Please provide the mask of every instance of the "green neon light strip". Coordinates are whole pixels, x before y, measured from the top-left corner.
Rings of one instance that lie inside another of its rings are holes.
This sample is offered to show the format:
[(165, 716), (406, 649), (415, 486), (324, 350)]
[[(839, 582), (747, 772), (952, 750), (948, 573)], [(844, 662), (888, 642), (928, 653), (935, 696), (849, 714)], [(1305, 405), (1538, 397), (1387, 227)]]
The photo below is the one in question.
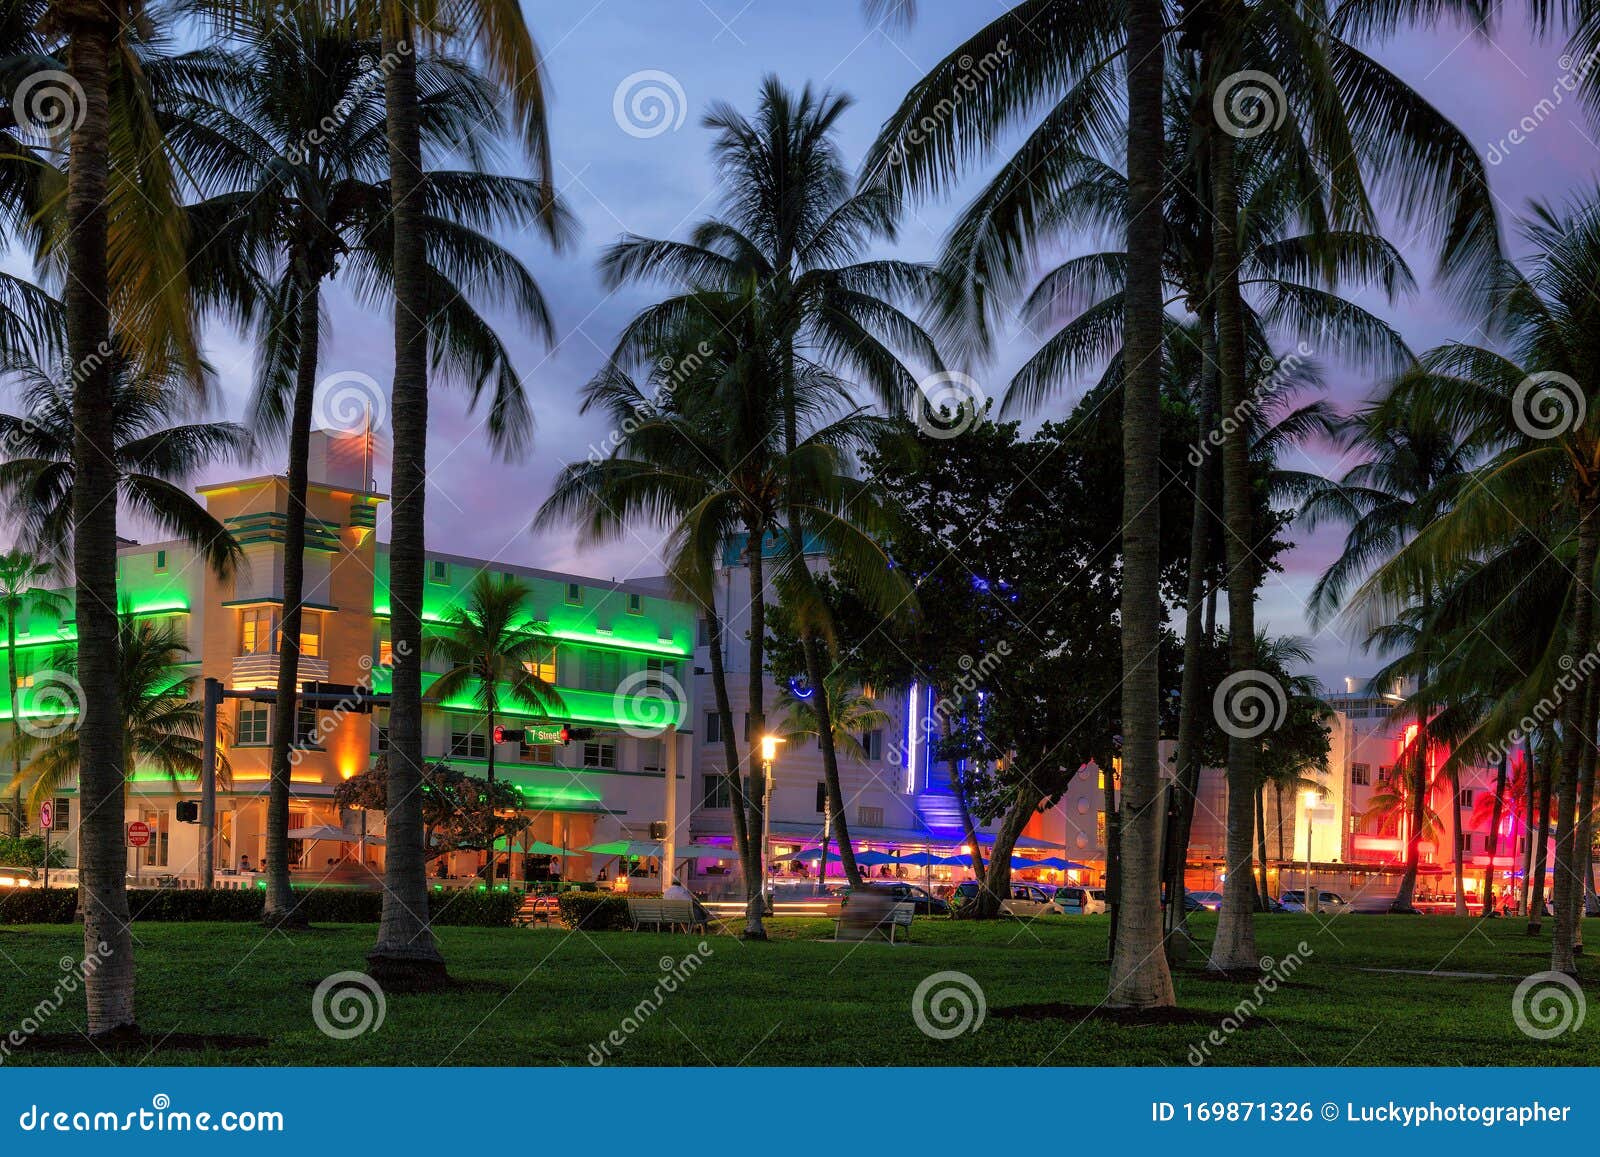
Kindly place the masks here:
[[(597, 632), (583, 632), (543, 627), (535, 629), (540, 634), (556, 640), (604, 648), (686, 658), (692, 655), (692, 649), (671, 643), (635, 640)], [(424, 623), (444, 625), (451, 620), (434, 612), (424, 612), (422, 619)], [(374, 606), (373, 616), (381, 618), (391, 618), (389, 605)]]

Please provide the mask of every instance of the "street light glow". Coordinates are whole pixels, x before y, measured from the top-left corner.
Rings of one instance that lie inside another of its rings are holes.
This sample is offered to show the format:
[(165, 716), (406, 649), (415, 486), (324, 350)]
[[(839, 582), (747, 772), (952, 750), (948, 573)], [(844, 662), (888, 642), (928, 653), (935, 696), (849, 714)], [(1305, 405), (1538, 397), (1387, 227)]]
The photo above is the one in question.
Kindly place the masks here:
[(775, 758), (778, 745), (784, 742), (783, 738), (770, 734), (761, 736), (760, 744), (761, 756), (764, 761), (770, 762)]

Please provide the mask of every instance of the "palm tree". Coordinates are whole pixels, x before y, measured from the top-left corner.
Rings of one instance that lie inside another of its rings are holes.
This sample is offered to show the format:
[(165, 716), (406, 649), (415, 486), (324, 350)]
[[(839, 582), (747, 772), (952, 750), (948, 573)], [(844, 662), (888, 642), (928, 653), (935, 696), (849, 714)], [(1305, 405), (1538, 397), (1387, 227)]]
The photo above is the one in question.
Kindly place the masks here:
[[(198, 422), (169, 426), (170, 416), (185, 408), (189, 387), (177, 366), (142, 373), (128, 358), (107, 357), (104, 368), (112, 385), (103, 420), (109, 432), (110, 455), (106, 464), (118, 503), (197, 549), (214, 572), (226, 576), (243, 558), (242, 552), (229, 531), (187, 490), (188, 479), (213, 462), (244, 456), (252, 445), (247, 430), (231, 422)], [(41, 557), (62, 559), (81, 532), (74, 519), (74, 500), (81, 491), (83, 470), (75, 455), (75, 394), (82, 386), (62, 377), (61, 368), (24, 361), (4, 368), (20, 387), (20, 413), (0, 415), (0, 441), (14, 455), (0, 464), (0, 496), (19, 519), (25, 540)], [(78, 604), (77, 625), (82, 645), (84, 611)]]
[(19, 838), (27, 826), (22, 796), (21, 755), (21, 716), (18, 694), (17, 645), (17, 621), (23, 615), (47, 614), (60, 619), (69, 605), (64, 595), (44, 585), (57, 571), (53, 565), (22, 549), (14, 548), (0, 555), (0, 615), (4, 615), (6, 626), (7, 669), (13, 752), (11, 835)]
[(65, 64), (72, 81), (64, 94), (75, 115), (54, 136), (69, 137), (65, 192), (53, 203), (47, 240), (52, 258), (63, 268), (66, 353), (73, 383), (69, 445), (76, 478), (70, 495), (77, 626), (82, 653), (78, 669), (86, 706), (78, 729), (82, 757), (80, 847), (85, 954), (98, 953), (102, 962), (85, 981), (89, 1035), (135, 1031), (132, 941), (125, 894), (123, 727), (117, 707), (117, 498), (123, 482), (117, 459), (113, 327), (154, 374), (175, 360), (194, 382), (200, 378), (191, 302), (187, 289), (182, 221), (138, 42), (151, 27), (138, 0), (86, 5), (51, 1), (41, 23), (45, 36), (65, 45)]
[[(1463, 486), (1475, 452), (1454, 423), (1423, 411), (1398, 415), (1380, 402), (1366, 406), (1349, 419), (1341, 434), (1345, 449), (1364, 458), (1337, 482), (1310, 489), (1300, 515), (1309, 530), (1328, 520), (1342, 523), (1349, 527), (1342, 552), (1318, 581), (1310, 599), (1314, 622), (1345, 602), (1351, 588), (1447, 511)], [(1424, 695), (1413, 703), (1419, 738), (1411, 750), (1407, 796), (1414, 810), (1407, 832), (1406, 868), (1392, 909), (1411, 912), (1419, 867), (1429, 762), (1432, 706)], [(1432, 621), (1439, 585), (1420, 584), (1411, 591), (1388, 636), (1375, 632), (1373, 638), (1395, 640), (1394, 630), (1406, 630), (1412, 653), (1406, 671), (1426, 687), (1440, 656), (1424, 626)]]
[[(652, 353), (637, 360), (650, 368), (656, 396), (647, 395), (615, 360), (586, 387), (584, 409), (602, 409), (621, 436), (609, 458), (566, 466), (534, 524), (543, 527), (576, 518), (582, 539), (593, 541), (616, 536), (637, 519), (668, 526), (668, 559), (681, 588), (705, 601), (722, 551), (735, 544), (746, 556), (750, 577), (748, 711), (751, 742), (765, 731), (764, 684), (766, 569), (769, 546), (792, 511), (838, 570), (903, 582), (880, 545), (889, 520), (873, 487), (852, 476), (853, 456), (887, 436), (888, 424), (853, 405), (846, 385), (817, 365), (788, 379), (773, 367), (786, 348), (772, 328), (781, 326), (751, 289), (739, 294), (705, 293), (676, 300), (675, 318)], [(764, 939), (763, 890), (759, 869), (764, 773), (752, 759), (749, 790), (734, 823), (747, 886), (746, 937)], [(741, 767), (729, 713), (722, 727), (730, 777)], [(791, 411), (801, 420), (793, 450), (787, 448), (786, 425)], [(726, 686), (713, 659), (719, 711), (727, 712)]]
[[(184, 632), (170, 619), (138, 617), (126, 603), (119, 612), (118, 691), (124, 718), (123, 756), (130, 773), (142, 766), (161, 771), (176, 788), (182, 780), (198, 781), (203, 767), (203, 706), (194, 693), (199, 676), (190, 673), (189, 651)], [(51, 798), (81, 772), (81, 728), (50, 727), (44, 737), (24, 736), (18, 751), (29, 758), (23, 772), (31, 807)], [(51, 661), (61, 673), (74, 677), (81, 666), (81, 644), (60, 650)], [(226, 787), (231, 770), (223, 743), (218, 743), (217, 774)]]
[(870, 759), (860, 737), (889, 723), (891, 718), (866, 691), (852, 687), (843, 673), (831, 674), (823, 685), (824, 707), (819, 711), (815, 690), (802, 695), (791, 686), (780, 689), (778, 706), (788, 715), (783, 734), (786, 740), (816, 740), (820, 746), (820, 723), (825, 718), (831, 728), (835, 747), (856, 763), (866, 764)]
[(1552, 970), (1573, 972), (1579, 920), (1581, 865), (1590, 829), (1594, 786), (1583, 759), (1595, 628), (1593, 584), (1600, 544), (1600, 371), (1586, 338), (1600, 317), (1591, 289), (1600, 275), (1600, 191), (1591, 190), (1562, 209), (1536, 203), (1522, 228), (1531, 255), (1525, 273), (1506, 264), (1495, 286), (1496, 317), (1505, 352), (1457, 342), (1425, 353), (1420, 370), (1396, 390), (1395, 404), (1411, 412), (1426, 410), (1457, 426), (1485, 457), (1448, 509), (1370, 579), (1361, 593), (1379, 607), (1395, 604), (1404, 586), (1419, 590), (1529, 535), (1562, 563), (1558, 623), (1518, 694), (1560, 704), (1561, 744), (1551, 796), (1558, 801), (1554, 894), (1556, 925), (1552, 948)]
[[(852, 103), (845, 96), (805, 88), (795, 95), (770, 76), (764, 80), (753, 119), (726, 104), (713, 105), (704, 122), (717, 133), (712, 150), (722, 189), (722, 213), (695, 225), (687, 242), (626, 237), (608, 250), (601, 265), (609, 288), (648, 278), (664, 279), (689, 295), (710, 290), (735, 294), (751, 280), (766, 311), (781, 320), (774, 364), (786, 394), (783, 447), (791, 453), (797, 444), (800, 419), (794, 381), (815, 367), (825, 367), (866, 384), (888, 412), (903, 412), (917, 398), (917, 380), (895, 350), (905, 350), (935, 371), (943, 368), (935, 346), (924, 330), (898, 307), (901, 301), (926, 295), (933, 281), (926, 266), (895, 259), (862, 259), (871, 244), (896, 239), (899, 201), (881, 186), (853, 192), (836, 141), (837, 123)], [(782, 597), (795, 609), (807, 681), (820, 687), (829, 677), (824, 649), (833, 632), (806, 560), (806, 545), (816, 533), (794, 508), (783, 512), (785, 555), (775, 579)], [(842, 867), (853, 887), (862, 883), (849, 838), (832, 727), (823, 719), (821, 749), (827, 793), (839, 835)], [(683, 309), (689, 297), (679, 297), (648, 310), (624, 335), (618, 350), (632, 353), (655, 342), (661, 323)], [(871, 593), (894, 599), (893, 587), (880, 584)]]
[[(427, 887), (419, 792), (422, 770), (422, 604), (425, 581), (425, 515), (429, 348), (433, 318), (448, 304), (429, 273), (425, 220), (429, 179), (424, 167), (418, 32), (445, 14), (437, 4), (360, 3), (360, 11), (373, 14), (381, 39), (389, 167), (391, 265), (395, 318), (395, 355), (391, 402), (394, 415), (390, 561), (391, 627), (395, 655), (390, 712), (390, 791), (397, 804), (388, 814), (384, 908), (377, 942), (368, 959), (378, 979), (420, 982), (441, 978), (445, 970), (427, 922)], [(484, 64), (487, 75), (501, 92), (508, 117), (537, 168), (542, 188), (554, 192), (543, 84), (545, 69), (519, 7), (494, 0), (468, 0), (450, 7), (444, 25)], [(554, 239), (558, 223), (552, 198), (534, 220)]]
[[(288, 864), (290, 752), (295, 736), (309, 443), (318, 371), (323, 283), (343, 271), (363, 300), (384, 300), (392, 293), (390, 215), (383, 97), (373, 72), (379, 40), (357, 36), (355, 20), (299, 8), (286, 17), (248, 12), (231, 25), (230, 43), (184, 55), (172, 63), (186, 90), (175, 95), (169, 139), (189, 170), (221, 189), (190, 211), (203, 242), (196, 256), (195, 280), (251, 320), (261, 350), (253, 407), (257, 429), (289, 442), (278, 690), (271, 741), (264, 921), (295, 919)], [(525, 443), (532, 424), (521, 383), (498, 336), (473, 308), (466, 287), (496, 295), (548, 343), (554, 329), (539, 288), (520, 261), (480, 229), (535, 217), (552, 197), (538, 181), (471, 170), (433, 172), (421, 193), (429, 273), (442, 307), (430, 318), (435, 362), (473, 386), (474, 399), (492, 383), (487, 429), (492, 447), (509, 453)], [(475, 162), (484, 159), (501, 117), (492, 85), (464, 61), (435, 52), (417, 68), (421, 141), (430, 154), (459, 151)], [(567, 217), (556, 209), (565, 236)]]
[[(550, 638), (531, 628), (526, 605), (531, 601), (532, 589), (519, 579), (478, 573), (463, 604), (454, 608), (435, 632), (425, 637), (425, 657), (444, 661), (448, 666), (428, 690), (428, 698), (442, 704), (467, 695), (484, 715), (488, 738), (486, 776), (493, 796), (496, 746), (494, 738), (497, 717), (510, 705), (548, 717), (563, 710), (561, 697), (553, 684), (538, 675), (552, 650)], [(485, 884), (492, 890), (494, 879), (494, 843), (492, 831), (486, 840)]]

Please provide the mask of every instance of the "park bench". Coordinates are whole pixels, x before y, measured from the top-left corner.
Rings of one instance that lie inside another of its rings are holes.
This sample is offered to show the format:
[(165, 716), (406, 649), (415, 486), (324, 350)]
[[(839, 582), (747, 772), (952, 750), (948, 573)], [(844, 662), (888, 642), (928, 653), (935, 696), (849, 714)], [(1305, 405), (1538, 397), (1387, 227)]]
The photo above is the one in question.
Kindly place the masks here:
[(557, 908), (556, 897), (530, 893), (525, 894), (514, 920), (514, 926), (527, 927), (537, 923), (549, 923)]
[(626, 901), (633, 931), (638, 931), (648, 926), (660, 930), (662, 926), (662, 913), (663, 901), (659, 899), (630, 898)]
[(855, 903), (847, 904), (835, 922), (835, 941), (862, 941), (879, 938), (895, 944), (897, 930), (904, 928), (909, 941), (915, 906), (913, 902), (899, 902), (885, 909), (866, 904)]
[(704, 930), (707, 926), (704, 917), (696, 913), (694, 900), (684, 899), (644, 898), (628, 898), (628, 907), (631, 924), (634, 932), (649, 927), (661, 931), (672, 931), (680, 929), (687, 931)]

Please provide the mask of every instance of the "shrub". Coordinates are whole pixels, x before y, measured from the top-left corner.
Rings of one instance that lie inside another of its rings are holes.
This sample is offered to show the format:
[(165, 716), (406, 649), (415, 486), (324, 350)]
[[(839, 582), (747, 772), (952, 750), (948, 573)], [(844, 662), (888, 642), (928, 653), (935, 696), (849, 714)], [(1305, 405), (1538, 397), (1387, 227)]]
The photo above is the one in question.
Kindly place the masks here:
[(625, 930), (632, 928), (627, 905), (628, 898), (659, 898), (660, 893), (564, 892), (558, 898), (558, 919), (564, 927), (589, 931)]
[(78, 893), (76, 888), (7, 888), (0, 891), (0, 924), (68, 924), (75, 920)]
[(522, 894), (518, 892), (479, 893), (473, 890), (449, 893), (430, 893), (430, 911), (432, 922), (440, 926), (477, 927), (511, 927), (522, 902)]

